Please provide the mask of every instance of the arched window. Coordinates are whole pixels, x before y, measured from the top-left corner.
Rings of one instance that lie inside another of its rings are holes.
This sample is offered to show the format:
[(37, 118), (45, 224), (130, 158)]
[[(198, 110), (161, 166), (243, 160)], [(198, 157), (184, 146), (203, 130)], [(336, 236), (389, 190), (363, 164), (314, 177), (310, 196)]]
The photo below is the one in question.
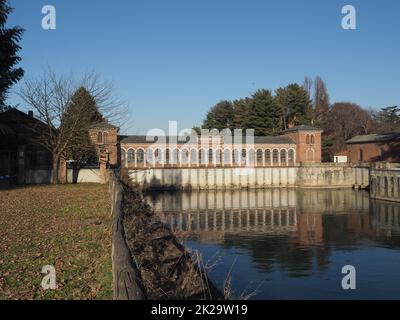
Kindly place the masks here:
[(201, 165), (205, 165), (205, 163), (206, 165), (207, 153), (205, 149), (201, 149), (199, 153), (199, 164)]
[(232, 158), (232, 154), (231, 150), (227, 149), (225, 149), (224, 152), (224, 164), (225, 166), (230, 165), (231, 165)]
[(294, 150), (292, 149), (290, 149), (288, 153), (288, 155), (289, 165), (293, 166), (295, 162)]
[(216, 165), (221, 165), (222, 163), (222, 150), (220, 149), (215, 150), (216, 153), (215, 156)]
[(179, 164), (178, 161), (179, 152), (178, 149), (174, 149), (172, 152), (171, 156), (172, 154), (172, 156), (170, 160), (171, 160), (170, 163), (175, 165)]
[(311, 135), (311, 144), (315, 144), (315, 136), (313, 135)]
[(286, 154), (286, 150), (284, 149), (283, 148), (280, 152), (280, 162), (282, 166), (285, 166), (286, 164), (287, 158)]
[(209, 165), (214, 164), (213, 155), (213, 151), (214, 150), (210, 149), (208, 151), (208, 163)]
[(247, 158), (247, 151), (246, 149), (242, 149), (241, 154), (241, 160), (240, 160), (242, 165), (245, 164), (246, 164)]
[(249, 151), (248, 149), (247, 161), (247, 165), (250, 166), (254, 166), (255, 164), (255, 153), (254, 149), (250, 149)]
[(187, 165), (189, 162), (189, 151), (186, 149), (182, 149), (180, 152), (180, 162), (179, 160), (180, 165)]
[(146, 152), (146, 160), (147, 164), (152, 165), (154, 162), (154, 153), (152, 149), (147, 149)]
[(143, 149), (139, 149), (136, 151), (137, 163), (138, 164), (143, 165), (144, 163), (144, 151)]
[(160, 149), (156, 149), (154, 152), (155, 162), (158, 164), (162, 164), (162, 150)]
[(265, 150), (265, 162), (266, 166), (270, 166), (271, 164), (271, 151), (272, 150), (269, 149)]
[(232, 151), (233, 163), (235, 165), (240, 165), (240, 151), (239, 149), (235, 149)]
[(128, 164), (134, 164), (135, 162), (135, 151), (133, 149), (129, 149), (128, 152)]
[(310, 136), (308, 133), (306, 136), (306, 144), (310, 144)]
[(273, 152), (273, 165), (275, 166), (279, 165), (279, 151), (276, 149), (274, 149)]
[(263, 150), (259, 149), (257, 151), (257, 166), (262, 166), (263, 164), (264, 157)]
[(104, 132), (103, 135), (103, 144), (107, 144), (108, 142), (108, 136), (107, 132)]
[(307, 152), (307, 161), (314, 161), (314, 151), (311, 149), (310, 148)]
[(192, 149), (190, 155), (190, 160), (191, 164), (197, 164), (198, 162), (198, 150), (194, 149)]
[(102, 132), (98, 132), (97, 137), (97, 142), (101, 144), (103, 143), (103, 136)]

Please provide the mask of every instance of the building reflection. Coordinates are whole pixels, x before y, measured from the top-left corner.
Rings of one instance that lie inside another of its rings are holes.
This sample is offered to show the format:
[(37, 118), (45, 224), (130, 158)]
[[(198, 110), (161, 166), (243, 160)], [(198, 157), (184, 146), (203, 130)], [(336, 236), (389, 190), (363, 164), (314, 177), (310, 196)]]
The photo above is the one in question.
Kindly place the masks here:
[(383, 237), (389, 237), (400, 232), (400, 204), (370, 200), (367, 192), (338, 189), (314, 190), (282, 189), (264, 189), (262, 190), (205, 191), (170, 193), (166, 192), (153, 194), (148, 194), (147, 199), (164, 222), (170, 225), (175, 232), (183, 232), (202, 241), (221, 241), (225, 238), (232, 235), (243, 235), (290, 236), (300, 245), (320, 245), (334, 239), (340, 247), (341, 240), (338, 234), (343, 233), (344, 240), (348, 242), (353, 235), (355, 239), (365, 236), (370, 238)]

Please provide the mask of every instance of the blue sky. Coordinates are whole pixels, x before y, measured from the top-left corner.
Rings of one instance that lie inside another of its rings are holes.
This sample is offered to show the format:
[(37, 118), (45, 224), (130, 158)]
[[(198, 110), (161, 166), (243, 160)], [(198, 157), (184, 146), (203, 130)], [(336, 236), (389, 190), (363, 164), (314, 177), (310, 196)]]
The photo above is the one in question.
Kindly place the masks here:
[[(390, 105), (398, 105), (400, 100), (400, 0), (341, 1), (337, 0), (167, 0), (128, 0), (101, 1), (89, 0), (11, 0), (9, 4), (16, 9), (8, 24), (18, 24), (26, 29), (22, 42), (22, 65), (28, 78), (39, 76), (47, 65), (59, 72), (79, 75), (89, 71), (97, 71), (103, 78), (113, 82), (118, 96), (122, 97), (129, 104), (132, 118), (127, 132), (132, 134), (145, 133), (152, 128), (167, 128), (169, 120), (177, 120), (180, 129), (200, 124), (208, 109), (220, 100), (244, 97), (259, 88), (275, 89), (293, 82), (302, 83), (305, 75), (313, 77), (319, 75), (326, 81), (332, 102), (351, 101), (366, 107), (378, 108)], [(55, 5), (57, 12), (57, 30), (44, 31), (41, 27), (41, 8), (47, 4)], [(341, 25), (341, 8), (348, 3), (354, 5), (357, 11), (357, 30), (342, 30)], [(18, 98), (13, 94), (10, 101), (17, 102)]]

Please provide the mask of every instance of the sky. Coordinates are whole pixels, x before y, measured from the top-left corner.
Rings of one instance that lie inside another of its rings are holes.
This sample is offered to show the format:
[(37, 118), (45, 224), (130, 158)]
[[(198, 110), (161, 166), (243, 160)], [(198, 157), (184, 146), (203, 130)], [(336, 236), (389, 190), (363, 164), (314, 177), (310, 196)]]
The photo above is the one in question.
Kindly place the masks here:
[[(155, 128), (167, 129), (169, 120), (178, 121), (178, 129), (190, 128), (201, 123), (207, 111), (220, 100), (243, 98), (260, 88), (273, 90), (294, 82), (302, 84), (305, 76), (314, 77), (318, 75), (326, 82), (332, 102), (347, 101), (357, 103), (366, 108), (379, 108), (400, 103), (400, 1), (396, 0), (300, 0), (140, 0), (44, 0), (9, 0), (15, 11), (9, 18), (8, 25), (18, 24), (26, 30), (21, 43), (21, 63), (27, 80), (40, 76), (45, 68), (50, 67), (60, 74), (73, 74), (78, 77), (87, 72), (95, 72), (114, 84), (115, 94), (129, 105), (129, 122), (123, 130), (127, 134), (146, 134), (148, 130)], [(55, 30), (44, 30), (41, 25), (43, 5), (53, 5), (56, 9), (57, 26)], [(356, 8), (357, 30), (342, 29), (342, 7), (349, 4)], [(22, 104), (15, 93), (23, 84), (22, 80), (14, 89), (9, 102)]]

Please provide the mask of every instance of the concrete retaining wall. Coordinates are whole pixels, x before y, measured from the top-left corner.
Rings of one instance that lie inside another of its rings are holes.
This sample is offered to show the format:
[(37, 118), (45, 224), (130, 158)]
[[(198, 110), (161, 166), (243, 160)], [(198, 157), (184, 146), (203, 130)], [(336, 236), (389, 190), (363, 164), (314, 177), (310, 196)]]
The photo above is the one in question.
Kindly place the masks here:
[(375, 168), (371, 169), (370, 176), (370, 183), (371, 187), (370, 190), (371, 198), (383, 200), (387, 200), (391, 201), (400, 202), (400, 168), (392, 167), (386, 168)]
[(95, 168), (97, 169), (81, 169), (74, 172), (74, 170), (70, 169), (67, 170), (67, 182), (70, 183), (101, 183), (100, 170), (100, 169)]
[(261, 188), (306, 187), (319, 187), (349, 187), (358, 186), (367, 187), (369, 183), (369, 168), (358, 168), (346, 165), (324, 165), (320, 165), (293, 167), (251, 168), (182, 168), (147, 169), (141, 170), (130, 170), (129, 175), (133, 182), (145, 189), (182, 189), (186, 190), (197, 189), (238, 189), (247, 188), (254, 189)]

